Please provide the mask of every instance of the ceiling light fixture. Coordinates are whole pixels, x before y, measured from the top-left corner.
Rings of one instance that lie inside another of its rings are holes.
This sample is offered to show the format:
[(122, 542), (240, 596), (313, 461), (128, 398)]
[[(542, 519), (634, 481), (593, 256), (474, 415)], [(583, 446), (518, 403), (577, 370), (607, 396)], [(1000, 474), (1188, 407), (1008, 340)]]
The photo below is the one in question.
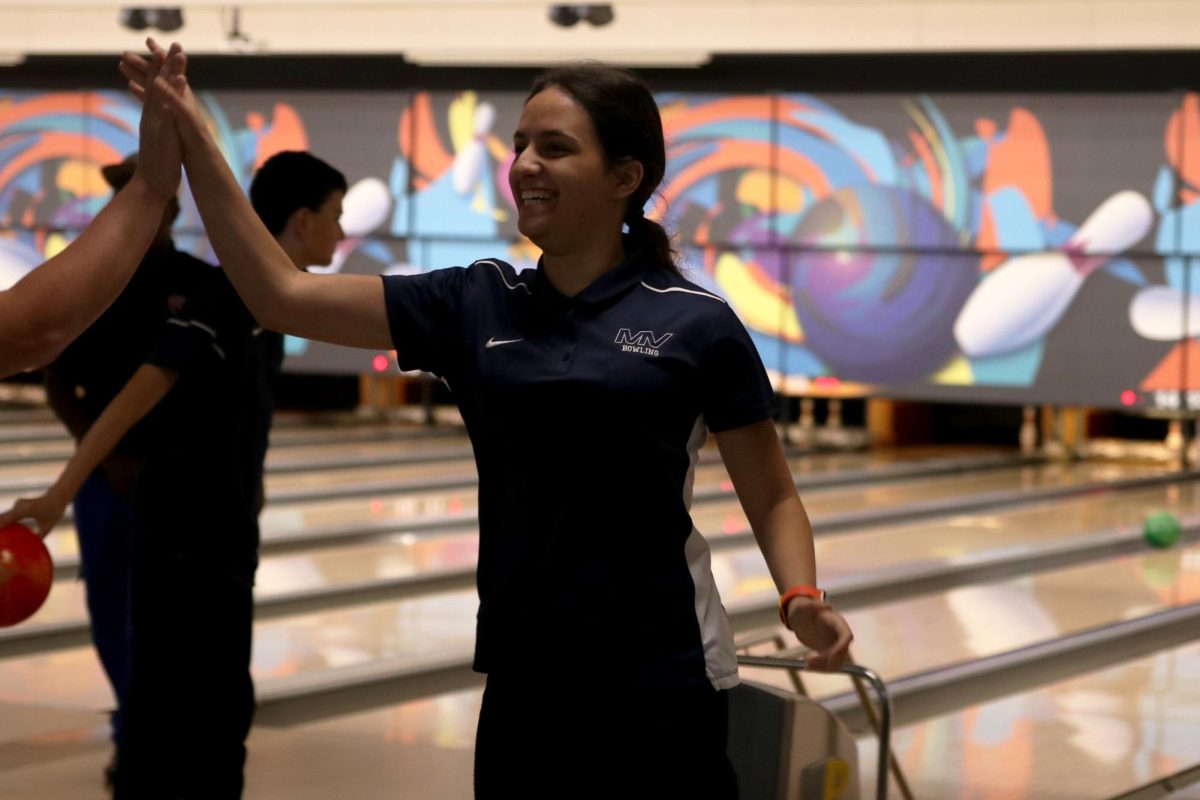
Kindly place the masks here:
[(137, 31), (143, 31), (149, 28), (153, 28), (163, 32), (174, 32), (183, 27), (184, 21), (181, 7), (128, 7), (120, 9), (118, 19), (120, 24), (127, 29)]
[(583, 20), (596, 27), (601, 27), (611, 24), (616, 16), (611, 4), (588, 4), (584, 5), (576, 4), (550, 5), (549, 14), (550, 21), (560, 27), (571, 27)]

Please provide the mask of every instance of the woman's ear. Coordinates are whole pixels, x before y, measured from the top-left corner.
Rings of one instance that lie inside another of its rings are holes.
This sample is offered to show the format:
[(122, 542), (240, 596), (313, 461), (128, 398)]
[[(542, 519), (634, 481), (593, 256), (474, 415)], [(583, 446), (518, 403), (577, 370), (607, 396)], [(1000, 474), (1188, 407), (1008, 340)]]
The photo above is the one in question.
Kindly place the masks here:
[(618, 199), (626, 198), (635, 192), (641, 185), (644, 175), (644, 168), (640, 161), (632, 158), (626, 158), (615, 165), (612, 170), (617, 180), (614, 197)]

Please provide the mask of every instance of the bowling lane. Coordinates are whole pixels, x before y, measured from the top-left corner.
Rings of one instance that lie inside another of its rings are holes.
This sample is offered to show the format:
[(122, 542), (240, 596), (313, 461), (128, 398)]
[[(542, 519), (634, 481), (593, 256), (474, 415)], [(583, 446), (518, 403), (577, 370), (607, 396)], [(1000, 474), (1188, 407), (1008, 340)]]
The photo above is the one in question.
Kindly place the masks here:
[[(366, 420), (349, 414), (335, 418), (274, 426), (271, 435), (272, 446), (281, 447), (304, 446), (336, 442), (408, 441), (429, 442), (445, 437), (462, 437), (465, 432), (460, 425), (442, 425), (431, 427), (409, 423), (401, 423), (379, 420)], [(20, 443), (69, 441), (68, 433), (62, 424), (55, 420), (14, 425), (0, 425), (0, 446)]]
[[(814, 518), (819, 534), (821, 517), (870, 510), (882, 512), (890, 508), (909, 508), (917, 504), (1003, 492), (1018, 492), (1054, 487), (1099, 484), (1124, 479), (1165, 474), (1165, 468), (1147, 465), (1057, 463), (919, 478), (891, 482), (807, 490), (802, 493), (809, 515)], [(260, 517), (264, 546), (330, 533), (330, 538), (355, 529), (384, 529), (392, 525), (413, 529), (423, 524), (452, 525), (474, 525), (477, 496), (474, 487), (460, 490), (399, 495), (384, 493), (371, 497), (359, 497), (268, 506)], [(698, 529), (710, 537), (746, 531), (747, 522), (728, 484), (723, 487), (730, 499), (695, 503), (692, 514)], [(70, 524), (65, 522), (47, 542), (56, 560), (77, 560), (77, 547)], [(16, 496), (0, 497), (0, 507), (7, 507)]]
[(0, 443), (0, 465), (6, 466), (13, 465), (29, 465), (47, 462), (58, 463), (65, 462), (74, 451), (74, 444), (72, 440), (64, 438), (59, 440), (47, 441)]
[[(933, 568), (985, 562), (990, 557), (1032, 553), (1115, 528), (1137, 529), (1148, 514), (1163, 509), (1183, 518), (1200, 516), (1200, 482), (1158, 486), (1040, 504), (994, 513), (967, 514), (896, 525), (877, 526), (833, 537), (817, 537), (816, 545), (822, 583), (835, 592), (844, 580), (869, 578), (872, 573), (901, 568)], [(414, 533), (393, 534), (377, 541), (319, 548), (307, 552), (264, 556), (259, 569), (256, 590), (260, 600), (301, 592), (474, 571), (478, 539), (473, 527), (431, 536)], [(733, 593), (724, 597), (728, 605), (759, 601), (772, 590), (755, 547), (713, 553), (714, 571), (723, 574)], [(48, 625), (83, 620), (83, 586), (75, 580), (59, 580), (42, 610), (28, 625)]]
[[(1172, 608), (1200, 602), (1200, 544), (1186, 548), (1142, 553), (1004, 580), (978, 584), (849, 612), (845, 614), (855, 633), (854, 659), (878, 672), (885, 680), (996, 654), (1088, 629)], [(815, 674), (805, 680), (813, 696), (820, 697), (846, 691), (845, 679)], [(763, 670), (745, 671), (747, 676), (762, 680)], [(777, 672), (768, 679), (778, 681), (782, 676)]]
[(50, 409), (44, 405), (40, 406), (2, 403), (0, 407), (0, 426), (23, 425), (34, 423), (47, 423), (55, 421), (55, 417)]
[(60, 440), (67, 439), (66, 429), (56, 421), (49, 422), (36, 422), (13, 425), (0, 426), (0, 443), (8, 444)]
[[(1200, 763), (1200, 644), (1192, 643), (1095, 671), (1022, 694), (1013, 695), (899, 729), (893, 732), (892, 746), (917, 797), (951, 800), (998, 800), (1009, 798), (1053, 798), (1057, 800), (1087, 800), (1116, 796)], [(863, 739), (859, 749), (864, 785), (874, 785), (875, 742)], [(1173, 798), (1196, 797), (1198, 787), (1194, 785)]]
[[(865, 485), (803, 492), (810, 515), (819, 523), (822, 516), (868, 509), (879, 510), (909, 506), (915, 503), (945, 500), (995, 492), (1017, 492), (1045, 487), (1099, 483), (1139, 476), (1163, 474), (1159, 466), (1067, 463), (1014, 468), (900, 481), (879, 486)], [(411, 495), (327, 500), (268, 507), (261, 517), (264, 544), (311, 538), (315, 532), (386, 528), (391, 525), (413, 528), (423, 524), (473, 524), (477, 497), (474, 488), (457, 491), (420, 493)], [(746, 520), (736, 500), (707, 502), (694, 506), (692, 516), (700, 530), (710, 536), (746, 530)], [(77, 559), (77, 546), (66, 523), (48, 542), (55, 559)]]
[[(436, 662), (449, 655), (467, 656), (473, 645), (477, 595), (470, 589), (396, 602), (375, 603), (341, 611), (325, 612), (256, 623), (252, 671), (257, 682), (332, 669), (348, 668), (385, 659), (413, 667)], [(52, 707), (103, 710), (111, 705), (111, 694), (92, 648), (79, 647), (41, 655), (0, 660), (0, 703), (35, 703)]]
[[(1189, 644), (899, 729), (893, 732), (892, 746), (917, 797), (941, 800), (1009, 800), (1013, 798), (1054, 798), (1058, 800), (1090, 800), (1112, 796), (1165, 777), (1200, 761), (1200, 644)], [(482, 691), (466, 690), (289, 728), (290, 734), (357, 742), (403, 742), (405, 747), (433, 746), (463, 753), (462, 766), (468, 770)], [(876, 755), (875, 741), (867, 736), (858, 743), (861, 786), (874, 787)], [(417, 793), (412, 800), (440, 800), (439, 795)], [(1200, 796), (1195, 785), (1178, 797)]]
[(1147, 515), (1166, 509), (1180, 518), (1200, 515), (1200, 482), (1181, 482), (1103, 494), (1074, 497), (998, 511), (947, 516), (908, 523), (867, 527), (848, 535), (816, 538), (815, 545), (823, 582), (862, 577), (898, 567), (936, 567), (976, 563), (991, 556), (1033, 553), (1071, 541), (1081, 541), (1096, 532), (1115, 529), (1139, 532)]
[[(868, 484), (807, 491), (803, 495), (810, 515), (818, 516), (864, 509), (883, 509), (994, 492), (1018, 492), (1045, 487), (1077, 486), (1166, 473), (1165, 468), (1149, 465), (1132, 465), (1065, 463), (992, 470), (985, 472), (930, 477), (872, 485)], [(264, 530), (293, 531), (308, 526), (380, 522), (386, 520), (408, 520), (414, 515), (430, 517), (446, 513), (460, 515), (475, 508), (476, 490), (472, 489), (450, 492), (433, 492), (414, 496), (322, 501), (291, 504), (265, 510), (262, 518)], [(700, 531), (711, 534), (745, 527), (745, 519), (735, 499), (695, 504), (692, 515)], [(709, 479), (723, 474), (719, 466), (704, 471), (704, 486), (720, 486), (720, 479), (715, 483)], [(697, 492), (702, 485), (698, 473)], [(732, 497), (731, 486), (725, 491)]]
[[(263, 601), (303, 592), (451, 573), (473, 575), (476, 562), (478, 536), (474, 529), (431, 536), (420, 536), (412, 533), (390, 535), (378, 541), (322, 549), (303, 554), (266, 556), (261, 561), (256, 580), (256, 599)], [(86, 622), (84, 585), (76, 579), (58, 579), (43, 607), (22, 626), (25, 631), (36, 627)]]
[[(1112, 796), (1168, 776), (1200, 761), (1200, 644), (1189, 644), (933, 719), (893, 731), (892, 746), (917, 797), (944, 800), (1009, 800), (1013, 798), (1053, 798), (1057, 800), (1090, 800)], [(466, 690), (288, 728), (291, 735), (358, 743), (361, 748), (384, 742), (462, 752), (461, 765), (468, 771), (482, 691)], [(875, 786), (876, 741), (866, 736), (859, 743), (860, 780), (863, 787)], [(1171, 798), (1200, 797), (1200, 786), (1194, 785)], [(416, 792), (411, 800), (442, 800), (442, 794)]]
[[(994, 654), (1077, 631), (1200, 601), (1200, 546), (1120, 558), (932, 594), (848, 613), (856, 634), (855, 658), (879, 671), (887, 679)], [(475, 594), (470, 589), (260, 622), (256, 627), (255, 675), (262, 681), (316, 671), (334, 670), (384, 659), (412, 667), (440, 657), (468, 658), (474, 631)], [(47, 655), (0, 660), (0, 702), (19, 702), (22, 696), (55, 706), (99, 708), (107, 701), (107, 691), (87, 647)], [(752, 547), (715, 555), (713, 570), (726, 605), (733, 611), (749, 602), (770, 602), (775, 594), (762, 559)], [(816, 697), (839, 693), (846, 688), (841, 679), (812, 676), (808, 685)], [(469, 560), (467, 537), (462, 538), (460, 559)], [(763, 679), (780, 681), (780, 674), (768, 672)], [(62, 673), (78, 673), (69, 681)]]
[[(307, 488), (354, 487), (358, 484), (401, 484), (451, 478), (464, 481), (477, 481), (477, 475), (469, 444), (464, 441), (460, 448), (465, 454), (457, 460), (431, 464), (349, 467), (325, 472), (308, 471), (268, 476), (268, 492), (298, 494)], [(985, 460), (1008, 454), (976, 449), (939, 450), (931, 447), (865, 453), (821, 454), (798, 455), (788, 458), (789, 469), (799, 480), (809, 476), (826, 476), (839, 473), (863, 473), (865, 478), (871, 475), (884, 475), (900, 466), (914, 467), (924, 462), (934, 466), (953, 458), (969, 459), (973, 455)], [(715, 444), (710, 444), (701, 453), (695, 477), (696, 491), (702, 491), (728, 484), (728, 475), (721, 464)], [(277, 460), (269, 463), (269, 468), (282, 469), (282, 464)], [(325, 464), (335, 460), (322, 454)], [(447, 447), (444, 452), (449, 455), (455, 451)], [(436, 455), (431, 447), (424, 451)], [(731, 491), (731, 486), (725, 485), (725, 491)], [(278, 451), (286, 455), (291, 451)]]
[[(425, 466), (447, 461), (457, 463), (472, 460), (472, 452), (466, 437), (446, 437), (428, 441), (380, 441), (344, 443), (338, 442), (292, 447), (273, 448), (269, 450), (266, 465), (268, 475), (274, 474), (281, 478), (292, 473), (302, 474), (329, 470), (331, 475), (337, 475), (344, 469), (351, 472), (356, 468), (395, 464)], [(37, 480), (47, 485), (55, 478), (75, 450), (70, 442), (56, 443), (35, 443), (19, 445), (23, 452), (29, 453), (28, 460), (0, 461), (0, 491), (5, 491), (10, 484), (30, 485)], [(353, 476), (343, 479), (353, 481)]]
[[(437, 478), (470, 481), (476, 477), (471, 448), (466, 437), (448, 437), (424, 443), (400, 442), (337, 443), (270, 450), (267, 457), (268, 493), (274, 492), (277, 497), (292, 497), (308, 488), (325, 491), (338, 487), (358, 488), (358, 484), (375, 485), (426, 482)], [(980, 448), (934, 448), (924, 447), (862, 453), (814, 454), (789, 458), (790, 467), (798, 478), (819, 477), (838, 472), (855, 472), (884, 475), (898, 467), (940, 466), (952, 461), (961, 461), (965, 469), (976, 463), (991, 465), (1011, 455), (1011, 451)], [(11, 463), (0, 462), (0, 495), (41, 491), (56, 478), (71, 452), (69, 446), (61, 462), (48, 459)], [(720, 460), (715, 445), (702, 451), (701, 464), (710, 464)]]
[[(469, 442), (461, 432), (453, 431), (429, 439), (373, 440), (345, 442), (337, 439), (290, 446), (273, 446), (267, 456), (267, 473), (315, 469), (334, 469), (366, 463), (427, 462), (472, 457)], [(39, 476), (49, 482), (74, 452), (74, 442), (66, 437), (55, 440), (0, 443), (0, 487), (12, 479), (27, 476)]]

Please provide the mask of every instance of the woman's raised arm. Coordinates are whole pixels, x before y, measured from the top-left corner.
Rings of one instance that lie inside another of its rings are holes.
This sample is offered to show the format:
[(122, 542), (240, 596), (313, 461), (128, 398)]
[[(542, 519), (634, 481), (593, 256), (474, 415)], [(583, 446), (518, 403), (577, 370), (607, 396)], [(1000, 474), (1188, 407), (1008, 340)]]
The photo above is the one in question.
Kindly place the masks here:
[[(350, 275), (317, 275), (298, 271), (255, 213), (210, 132), (186, 79), (186, 55), (175, 44), (166, 56), (167, 72), (151, 80), (150, 63), (134, 53), (124, 53), (120, 71), (129, 80), (131, 89), (143, 102), (145, 115), (171, 118), (178, 132), (189, 183), (207, 233), (223, 269), (258, 322), (268, 329), (337, 344), (383, 349), (392, 347), (381, 279), (372, 276)], [(152, 38), (147, 41), (153, 55), (164, 52)], [(142, 149), (140, 159), (157, 158), (159, 153)]]

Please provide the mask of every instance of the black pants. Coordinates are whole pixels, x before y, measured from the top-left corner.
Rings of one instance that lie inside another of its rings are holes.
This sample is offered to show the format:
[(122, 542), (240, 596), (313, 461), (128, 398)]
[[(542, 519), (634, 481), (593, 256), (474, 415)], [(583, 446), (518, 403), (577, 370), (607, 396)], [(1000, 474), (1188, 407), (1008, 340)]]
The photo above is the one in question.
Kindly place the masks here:
[(728, 723), (728, 696), (706, 685), (642, 690), (619, 690), (593, 686), (551, 687), (525, 679), (489, 675), (480, 715), (475, 752), (475, 791), (477, 800), (497, 798), (685, 798), (689, 800), (733, 800), (737, 795), (736, 780), (725, 752)]
[(250, 669), (253, 608), (252, 586), (229, 575), (216, 548), (208, 558), (137, 554), (132, 589), (133, 648), (122, 730), (119, 740), (115, 798), (123, 800), (134, 798), (226, 800), (242, 796), (246, 741), (255, 705)]

